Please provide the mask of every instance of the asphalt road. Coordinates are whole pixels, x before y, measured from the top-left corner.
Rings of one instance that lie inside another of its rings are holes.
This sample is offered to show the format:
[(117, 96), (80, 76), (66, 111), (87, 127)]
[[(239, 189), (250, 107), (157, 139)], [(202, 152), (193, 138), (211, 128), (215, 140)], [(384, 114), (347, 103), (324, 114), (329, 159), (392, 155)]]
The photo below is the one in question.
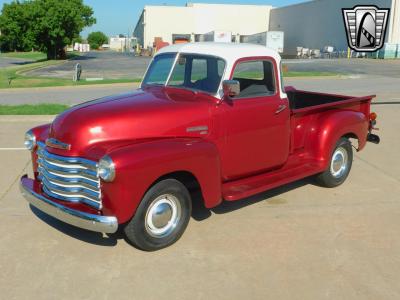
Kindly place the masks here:
[(23, 134), (30, 127), (50, 121), (47, 117), (0, 117), (0, 217), (0, 298), (5, 299), (130, 299), (303, 299), (374, 299), (396, 300), (400, 298), (400, 201), (400, 165), (398, 161), (400, 142), (398, 131), (400, 127), (400, 105), (379, 105), (374, 108), (377, 112), (382, 141), (381, 145), (368, 144), (365, 150), (355, 155), (352, 171), (345, 184), (335, 189), (327, 189), (316, 186), (309, 180), (302, 180), (239, 202), (226, 203), (211, 211), (197, 209), (181, 241), (169, 248), (155, 253), (144, 253), (133, 248), (117, 235), (109, 236), (93, 233), (64, 224), (28, 206), (18, 191), (18, 178), (25, 173), (31, 173), (29, 152), (10, 149), (22, 147)]
[[(82, 76), (84, 78), (88, 77), (117, 78), (141, 78), (145, 72), (150, 61), (149, 57), (136, 57), (130, 53), (122, 53), (110, 51), (94, 51), (82, 55), (57, 66), (50, 66), (45, 68), (32, 71), (27, 75), (67, 78), (72, 78), (74, 72), (74, 68), (77, 63), (81, 63), (83, 71)], [(382, 76), (400, 78), (400, 60), (385, 60), (363, 59), (308, 59), (304, 60), (290, 59), (282, 62), (287, 65), (291, 71), (320, 71), (333, 72), (341, 74), (352, 74), (359, 75), (372, 74)]]
[(30, 60), (14, 58), (8, 58), (0, 57), (0, 68), (11, 67), (26, 64), (32, 63), (34, 61)]
[(103, 78), (107, 79), (124, 78), (129, 78), (134, 79), (141, 78), (145, 72), (150, 61), (150, 57), (136, 57), (130, 53), (123, 53), (108, 51), (93, 51), (74, 58), (60, 65), (47, 67), (29, 72), (27, 75), (63, 78), (72, 78), (74, 73), (74, 68), (78, 62), (82, 67), (82, 78)]
[(311, 59), (303, 60), (292, 59), (290, 60), (283, 60), (283, 64), (287, 65), (290, 71), (301, 71), (332, 72), (341, 74), (356, 75), (381, 76), (383, 77), (400, 78), (400, 60), (366, 59)]

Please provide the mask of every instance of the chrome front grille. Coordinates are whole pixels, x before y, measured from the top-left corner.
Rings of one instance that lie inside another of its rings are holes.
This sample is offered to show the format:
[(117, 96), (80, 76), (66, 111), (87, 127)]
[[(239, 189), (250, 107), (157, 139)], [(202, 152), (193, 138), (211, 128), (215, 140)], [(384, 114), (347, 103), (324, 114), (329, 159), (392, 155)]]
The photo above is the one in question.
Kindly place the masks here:
[(42, 183), (43, 191), (49, 196), (60, 200), (72, 202), (79, 202), (84, 203), (97, 209), (101, 209), (102, 205), (101, 198), (100, 181), (97, 170), (97, 163), (93, 161), (81, 158), (60, 156), (52, 154), (46, 151), (44, 143), (38, 142), (38, 148), (37, 152), (38, 158), (38, 167), (39, 179)]

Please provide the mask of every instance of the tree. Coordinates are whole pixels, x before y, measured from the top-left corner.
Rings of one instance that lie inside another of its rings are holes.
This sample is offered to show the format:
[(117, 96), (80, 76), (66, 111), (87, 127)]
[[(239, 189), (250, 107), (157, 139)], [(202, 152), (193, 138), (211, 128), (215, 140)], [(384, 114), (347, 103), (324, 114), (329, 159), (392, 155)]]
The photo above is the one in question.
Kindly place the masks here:
[(102, 45), (108, 43), (108, 38), (103, 32), (97, 31), (98, 32), (93, 32), (89, 34), (87, 39), (91, 49), (97, 49)]
[(47, 53), (47, 59), (61, 58), (64, 54), (64, 46), (71, 44), (73, 39), (78, 37), (83, 28), (94, 24), (96, 20), (93, 16), (93, 12), (92, 8), (83, 4), (83, 0), (31, 0), (29, 1), (15, 1), (10, 4), (4, 4), (0, 20), (0, 29), (2, 33), (2, 42), (8, 44), (9, 48), (20, 50), (24, 50), (32, 46), (36, 49)]
[(35, 44), (34, 37), (30, 29), (30, 25), (32, 22), (32, 16), (29, 9), (29, 3), (20, 3), (16, 1), (9, 4), (4, 4), (0, 18), (0, 29), (1, 33), (0, 38), (0, 43), (3, 50), (12, 51), (28, 51), (34, 48)]
[(63, 50), (66, 45), (71, 44), (73, 39), (79, 36), (79, 34), (83, 29), (85, 27), (93, 25), (97, 20), (93, 17), (93, 9), (83, 4), (83, 0), (37, 0), (31, 2), (33, 6), (33, 13), (35, 16), (37, 21), (33, 24), (33, 30), (35, 34), (36, 41), (39, 45), (41, 50), (47, 53), (48, 59), (60, 57), (63, 53)]

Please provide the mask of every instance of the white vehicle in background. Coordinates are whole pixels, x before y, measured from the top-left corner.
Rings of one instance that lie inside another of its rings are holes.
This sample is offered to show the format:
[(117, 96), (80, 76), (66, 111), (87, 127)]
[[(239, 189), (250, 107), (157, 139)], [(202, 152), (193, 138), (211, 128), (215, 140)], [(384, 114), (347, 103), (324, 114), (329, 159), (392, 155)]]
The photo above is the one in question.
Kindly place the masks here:
[(213, 32), (206, 33), (202, 35), (201, 41), (204, 42), (208, 42), (227, 43), (231, 43), (232, 41), (232, 32), (226, 31), (211, 31)]
[(251, 35), (243, 36), (242, 37), (241, 42), (246, 43), (256, 44), (265, 46), (278, 52), (279, 53), (283, 53), (284, 47), (284, 32), (280, 31), (266, 31), (268, 32), (263, 32)]

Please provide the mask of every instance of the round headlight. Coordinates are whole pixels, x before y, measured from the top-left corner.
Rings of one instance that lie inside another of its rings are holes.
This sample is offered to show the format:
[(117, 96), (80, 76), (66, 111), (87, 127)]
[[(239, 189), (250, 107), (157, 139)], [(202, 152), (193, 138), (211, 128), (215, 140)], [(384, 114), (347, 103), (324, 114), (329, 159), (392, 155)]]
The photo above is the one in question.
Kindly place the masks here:
[(104, 156), (104, 157), (100, 159), (98, 166), (98, 171), (99, 177), (103, 180), (107, 182), (110, 182), (114, 180), (115, 178), (115, 165), (111, 158), (108, 156)]
[(26, 131), (25, 137), (24, 144), (27, 149), (31, 151), (33, 150), (36, 145), (36, 138), (32, 131), (30, 129), (27, 133)]

